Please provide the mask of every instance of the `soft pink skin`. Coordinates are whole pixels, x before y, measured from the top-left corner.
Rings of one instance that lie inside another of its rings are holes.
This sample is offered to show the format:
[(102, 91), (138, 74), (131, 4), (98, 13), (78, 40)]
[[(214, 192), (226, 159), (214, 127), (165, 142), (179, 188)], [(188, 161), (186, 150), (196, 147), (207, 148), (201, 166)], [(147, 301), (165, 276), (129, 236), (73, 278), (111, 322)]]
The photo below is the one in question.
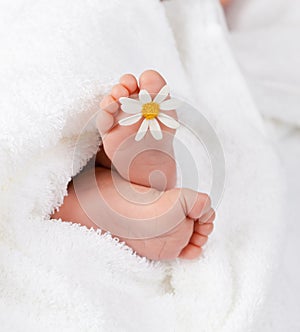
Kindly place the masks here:
[[(103, 138), (104, 150), (102, 147), (97, 156), (97, 166), (95, 171), (98, 188), (88, 188), (86, 193), (89, 203), (95, 207), (95, 213), (100, 218), (110, 214), (111, 208), (131, 219), (156, 218), (159, 222), (164, 214), (171, 220), (178, 220), (179, 215), (181, 221), (176, 227), (164, 234), (148, 239), (128, 239), (117, 236), (139, 254), (153, 260), (173, 259), (178, 257), (186, 259), (195, 259), (201, 255), (203, 245), (207, 242), (208, 236), (212, 231), (215, 214), (211, 207), (209, 197), (205, 194), (198, 193), (188, 189), (173, 189), (176, 179), (176, 165), (174, 160), (163, 152), (159, 151), (145, 151), (133, 161), (127, 179), (122, 168), (122, 162), (114, 166), (123, 177), (116, 173), (113, 184), (110, 158), (119, 153), (118, 148), (121, 142), (139, 129), (140, 121), (135, 125), (123, 127), (118, 125), (113, 127), (116, 122), (124, 115), (116, 101), (121, 97), (126, 97), (139, 92), (140, 88), (156, 94), (166, 82), (160, 74), (151, 70), (143, 72), (139, 80), (140, 86), (134, 76), (130, 74), (123, 75), (117, 85), (112, 88), (111, 94), (104, 97), (101, 103), (101, 110), (98, 120), (98, 128)], [(98, 228), (99, 222), (96, 220), (92, 221), (86, 214), (79, 202), (72, 183), (68, 187), (68, 195), (60, 209), (52, 217), (75, 222), (88, 227)], [(150, 189), (152, 195), (159, 198), (150, 204), (137, 206), (128, 200), (133, 187), (137, 191), (143, 192)], [(163, 171), (167, 181), (167, 187), (165, 191), (159, 188), (159, 181), (153, 184), (155, 188), (149, 189), (149, 174), (156, 169)], [(161, 150), (168, 152), (172, 157), (173, 153), (172, 139), (168, 138), (161, 141), (153, 141), (154, 144), (161, 144)], [(119, 194), (115, 186), (117, 182), (128, 194), (125, 199)], [(104, 205), (98, 213), (96, 209), (100, 199), (109, 203), (109, 207)], [(162, 129), (173, 135), (174, 131), (161, 125)], [(126, 150), (121, 159), (112, 159), (119, 161), (126, 157)], [(176, 117), (176, 112), (172, 111), (167, 113)], [(99, 227), (103, 230), (109, 231), (109, 228)]]
[[(139, 79), (140, 89), (138, 86), (137, 81), (133, 75), (128, 74), (121, 77), (120, 82), (112, 88), (111, 94), (103, 98), (100, 106), (103, 111), (99, 114), (97, 122), (99, 130), (103, 140), (104, 149), (106, 154), (121, 175), (130, 182), (141, 185), (154, 187), (160, 190), (169, 189), (174, 187), (176, 183), (176, 164), (174, 159), (173, 144), (173, 137), (175, 130), (171, 129), (160, 123), (160, 126), (163, 132), (163, 139), (159, 141), (153, 139), (149, 131), (141, 142), (135, 142), (134, 137), (144, 119), (131, 126), (118, 126), (112, 127), (122, 118), (130, 116), (119, 109), (119, 105), (116, 101), (121, 97), (136, 96), (141, 89), (145, 89), (154, 97), (166, 83), (160, 74), (154, 71), (149, 70), (142, 73)], [(162, 185), (161, 177), (152, 177), (151, 185), (149, 181), (149, 176), (152, 171), (160, 171), (166, 176), (166, 187)], [(167, 111), (168, 115), (176, 118), (176, 111)], [(125, 164), (131, 162), (128, 175), (125, 169)], [(124, 150), (124, 142), (127, 142), (128, 148)], [(147, 147), (146, 151), (142, 150)]]
[[(108, 169), (97, 167), (96, 172), (96, 177), (98, 184), (98, 188), (90, 188), (84, 193), (91, 204), (95, 207), (95, 211), (97, 215), (96, 207), (99, 203), (99, 199), (109, 202), (109, 206), (105, 205), (100, 212), (99, 219), (107, 213), (111, 213), (110, 208), (112, 207), (119, 213), (133, 219), (139, 219), (144, 216), (151, 218), (158, 216), (158, 219), (166, 210), (168, 217), (172, 220), (177, 218), (181, 215), (182, 222), (176, 227), (167, 233), (154, 238), (144, 240), (128, 239), (117, 236), (122, 241), (123, 241), (140, 255), (153, 260), (172, 259), (178, 257), (189, 259), (197, 258), (201, 253), (201, 246), (206, 243), (207, 237), (213, 229), (213, 224), (214, 214), (210, 207), (210, 202), (207, 195), (193, 192), (187, 189), (182, 190), (178, 189), (172, 189), (162, 193), (159, 199), (148, 205), (137, 206), (126, 199), (119, 195), (112, 181), (111, 171)], [(79, 202), (78, 197), (75, 193), (73, 184), (71, 183), (68, 189), (68, 194), (59, 212), (54, 214), (52, 218), (60, 218), (84, 225), (88, 227), (99, 228), (96, 224), (97, 220), (91, 220), (85, 212)], [(132, 185), (116, 174), (118, 185), (132, 186)], [(145, 187), (133, 184), (134, 189), (144, 191)], [(161, 193), (155, 189), (152, 189), (152, 195), (158, 197)], [(203, 224), (193, 221), (198, 218)], [(96, 192), (99, 188), (101, 196)], [(173, 209), (169, 208), (174, 205)]]
[(223, 6), (225, 7), (229, 5), (231, 1), (232, 0), (222, 0), (220, 1)]

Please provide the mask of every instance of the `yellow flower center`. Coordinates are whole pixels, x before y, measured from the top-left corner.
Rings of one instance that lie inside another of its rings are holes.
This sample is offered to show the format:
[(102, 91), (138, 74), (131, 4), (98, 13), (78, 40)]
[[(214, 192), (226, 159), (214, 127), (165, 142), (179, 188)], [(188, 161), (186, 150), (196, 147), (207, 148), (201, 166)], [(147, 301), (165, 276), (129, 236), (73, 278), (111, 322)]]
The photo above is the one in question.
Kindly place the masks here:
[(144, 104), (141, 111), (143, 116), (148, 120), (152, 119), (158, 116), (158, 115), (160, 111), (159, 104), (154, 102), (150, 102), (145, 104)]

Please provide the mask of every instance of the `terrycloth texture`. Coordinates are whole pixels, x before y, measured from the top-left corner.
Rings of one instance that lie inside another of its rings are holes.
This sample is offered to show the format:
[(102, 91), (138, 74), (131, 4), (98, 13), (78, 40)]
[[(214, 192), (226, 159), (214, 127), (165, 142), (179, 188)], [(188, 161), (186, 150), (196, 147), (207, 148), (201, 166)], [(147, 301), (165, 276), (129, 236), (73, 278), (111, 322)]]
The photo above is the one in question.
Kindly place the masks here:
[[(263, 125), (228, 47), (221, 22), (220, 9), (213, 1), (172, 1), (165, 5), (155, 0), (105, 1), (94, 0), (73, 2), (56, 0), (51, 2), (44, 1), (11, 3), (7, 0), (1, 3), (0, 13), (6, 18), (1, 22), (0, 112), (1, 163), (0, 284), (0, 322), (2, 331), (241, 331), (249, 330), (262, 301), (276, 253), (276, 245), (281, 231), (281, 175), (276, 158), (265, 136)], [(62, 202), (68, 182), (97, 150), (99, 138), (92, 122), (81, 134), (82, 126), (98, 110), (97, 106), (101, 97), (121, 74), (128, 71), (137, 74), (150, 67), (160, 70), (174, 90), (197, 105), (199, 101), (210, 106), (200, 110), (209, 120), (215, 129), (223, 146), (226, 160), (226, 186), (222, 202), (219, 206), (215, 232), (201, 259), (191, 262), (177, 260), (170, 263), (152, 263), (133, 254), (131, 250), (106, 235), (72, 224), (48, 220), (50, 211)], [(74, 147), (80, 132), (82, 139), (74, 155)]]

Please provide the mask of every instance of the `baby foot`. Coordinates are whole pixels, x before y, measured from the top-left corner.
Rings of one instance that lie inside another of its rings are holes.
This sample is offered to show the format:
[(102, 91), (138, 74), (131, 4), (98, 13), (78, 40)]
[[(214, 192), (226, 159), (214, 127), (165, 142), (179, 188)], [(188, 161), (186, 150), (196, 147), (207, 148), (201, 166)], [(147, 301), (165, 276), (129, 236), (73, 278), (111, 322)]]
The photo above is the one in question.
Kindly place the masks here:
[(214, 211), (210, 211), (210, 218), (204, 223), (194, 222), (189, 218), (187, 218), (171, 231), (156, 237), (144, 240), (134, 239), (130, 239), (119, 237), (120, 240), (125, 242), (129, 246), (140, 255), (153, 260), (165, 260), (178, 258), (190, 260), (198, 258), (202, 253), (203, 249), (202, 248), (208, 240), (208, 236), (212, 233), (214, 226), (213, 222), (215, 217)]
[[(94, 170), (88, 170), (79, 174), (69, 186), (68, 193), (60, 210), (53, 214), (52, 218), (59, 218), (81, 224), (87, 227), (99, 228), (116, 236), (140, 255), (153, 260), (172, 259), (176, 258), (193, 259), (199, 257), (202, 251), (201, 246), (206, 243), (207, 239), (213, 228), (214, 213), (211, 207), (209, 197), (205, 194), (199, 193), (189, 189), (181, 189), (177, 188), (162, 192), (147, 188), (146, 194), (150, 204), (137, 204), (130, 198), (135, 193), (131, 191), (131, 186), (136, 187), (139, 193), (144, 187), (132, 184), (118, 175), (113, 179), (111, 170), (99, 167)], [(122, 187), (129, 194), (122, 196), (116, 188), (114, 181), (118, 182), (118, 188)], [(128, 236), (135, 234), (134, 239)]]
[[(173, 142), (173, 138), (178, 122), (172, 119), (177, 119), (176, 110), (168, 110), (167, 115), (164, 112), (158, 113), (159, 122), (152, 118), (156, 116), (153, 112), (149, 115), (144, 113), (132, 116), (132, 114), (127, 114), (121, 110), (129, 106), (124, 104), (120, 107), (120, 101), (125, 103), (124, 97), (138, 98), (151, 106), (156, 106), (165, 99), (169, 97), (168, 90), (166, 86), (166, 82), (158, 72), (151, 70), (144, 71), (139, 79), (139, 86), (135, 76), (128, 74), (122, 76), (119, 83), (112, 88), (110, 95), (105, 96), (100, 105), (101, 111), (97, 119), (97, 125), (103, 141), (104, 150), (121, 176), (130, 182), (162, 190), (168, 189), (174, 187), (176, 182), (176, 164), (174, 159)], [(136, 100), (131, 99), (133, 107), (141, 107)], [(148, 91), (152, 98), (157, 103), (152, 103), (144, 90)], [(173, 100), (169, 100), (167, 104), (171, 107), (174, 105)], [(150, 129), (147, 128), (150, 123)]]
[[(212, 233), (214, 226), (215, 212), (210, 206), (210, 199), (204, 194), (193, 192), (186, 189), (181, 189), (181, 195), (187, 203), (189, 211), (185, 219), (169, 232), (160, 235), (156, 237), (144, 240), (120, 238), (123, 241), (140, 255), (153, 260), (165, 260), (177, 258), (190, 260), (199, 258), (203, 250), (202, 248), (208, 240), (208, 236)], [(178, 193), (176, 188), (163, 194), (168, 195), (171, 200), (174, 193)], [(170, 218), (176, 219), (171, 210), (169, 210)], [(204, 210), (208, 211), (198, 218), (202, 211), (199, 206)], [(191, 203), (194, 199), (195, 205), (190, 209)]]

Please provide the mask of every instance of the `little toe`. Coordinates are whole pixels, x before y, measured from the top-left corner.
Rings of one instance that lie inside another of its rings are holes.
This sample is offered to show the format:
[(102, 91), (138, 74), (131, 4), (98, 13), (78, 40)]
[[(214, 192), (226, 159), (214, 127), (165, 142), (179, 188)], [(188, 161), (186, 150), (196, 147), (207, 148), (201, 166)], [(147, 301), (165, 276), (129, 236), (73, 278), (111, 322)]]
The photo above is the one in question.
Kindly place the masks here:
[(129, 96), (129, 92), (125, 86), (121, 84), (114, 85), (111, 91), (111, 95), (115, 100), (119, 100), (122, 97), (127, 97)]
[(202, 235), (207, 236), (212, 233), (212, 232), (214, 228), (214, 224), (212, 223), (210, 223), (200, 224), (196, 222), (195, 224), (194, 231)]
[(133, 94), (138, 92), (138, 84), (136, 79), (134, 75), (130, 74), (126, 74), (122, 76), (119, 81), (120, 83), (121, 84), (128, 90), (130, 94)]
[(141, 75), (139, 79), (139, 81), (140, 89), (144, 89), (148, 91), (150, 95), (155, 96), (161, 89), (165, 84), (166, 86), (166, 82), (164, 79), (157, 71), (153, 70), (145, 70)]
[(190, 240), (190, 243), (195, 245), (201, 247), (208, 241), (208, 237), (205, 235), (200, 234), (196, 232), (194, 232)]
[(195, 219), (199, 219), (200, 218), (204, 215), (211, 210), (211, 200), (209, 196), (207, 194), (203, 193), (196, 192), (192, 190), (188, 189), (183, 189), (182, 192), (182, 202), (186, 212), (187, 213), (189, 218)]
[(100, 107), (101, 109), (106, 111), (111, 114), (113, 114), (117, 112), (119, 108), (119, 105), (111, 95), (106, 95), (102, 100), (100, 103)]
[(216, 216), (215, 212), (211, 207), (211, 209), (200, 217), (198, 221), (200, 223), (212, 223), (214, 221)]
[(180, 258), (187, 259), (194, 259), (198, 258), (201, 254), (202, 252), (202, 248), (198, 246), (194, 245), (190, 243), (181, 251), (181, 252), (178, 257)]
[(98, 115), (96, 119), (96, 125), (98, 129), (100, 134), (102, 137), (113, 127), (114, 123), (114, 119), (113, 115), (108, 112), (101, 110)]

